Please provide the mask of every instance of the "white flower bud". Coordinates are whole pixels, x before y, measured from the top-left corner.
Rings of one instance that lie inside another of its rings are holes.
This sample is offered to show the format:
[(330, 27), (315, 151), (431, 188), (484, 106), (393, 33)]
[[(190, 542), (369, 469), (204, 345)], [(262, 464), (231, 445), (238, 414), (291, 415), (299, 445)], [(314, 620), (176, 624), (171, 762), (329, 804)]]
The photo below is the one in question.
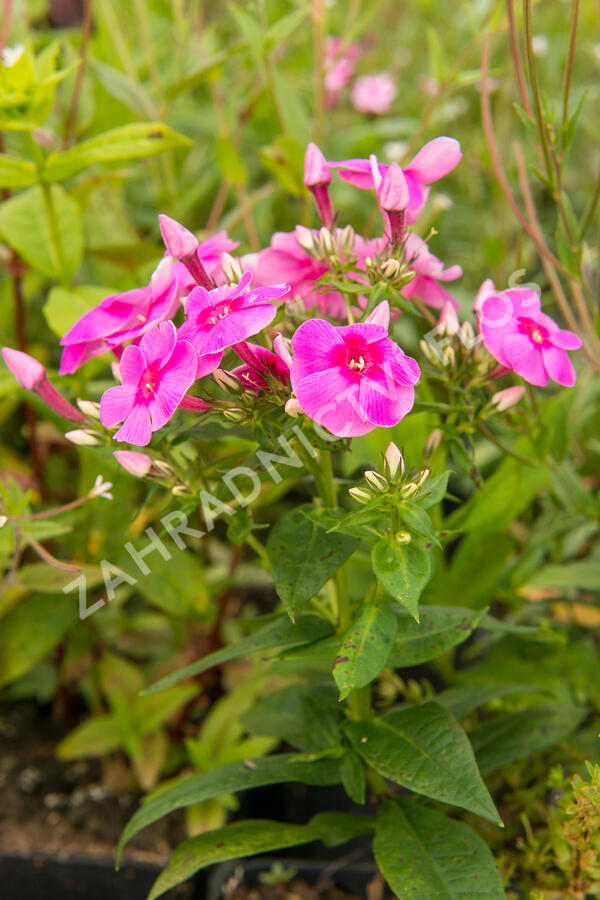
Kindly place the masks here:
[(370, 486), (380, 491), (386, 491), (388, 486), (386, 479), (378, 472), (374, 470), (369, 470), (364, 473), (365, 479)]
[(238, 260), (237, 260), (227, 252), (223, 252), (221, 256), (221, 266), (224, 274), (229, 284), (233, 285), (238, 283), (241, 279), (243, 275), (243, 270)]
[(98, 439), (94, 432), (84, 429), (76, 429), (65, 433), (65, 438), (75, 445), (82, 446), (99, 446), (101, 442)]
[(298, 417), (302, 414), (302, 410), (300, 406), (299, 401), (295, 398), (290, 398), (285, 405), (285, 412), (290, 416), (294, 418)]
[(368, 491), (364, 489), (356, 487), (353, 487), (348, 490), (351, 497), (361, 504), (365, 504), (373, 499), (373, 495)]
[(385, 452), (384, 459), (384, 466), (386, 470), (393, 479), (396, 475), (399, 469), (400, 471), (400, 477), (403, 477), (405, 470), (405, 466), (402, 453), (394, 442), (390, 442)]
[(418, 489), (417, 484), (413, 482), (409, 482), (401, 487), (400, 491), (400, 495), (402, 499), (407, 499), (417, 493)]
[(99, 421), (99, 403), (87, 400), (77, 399), (77, 405), (82, 413), (87, 417)]

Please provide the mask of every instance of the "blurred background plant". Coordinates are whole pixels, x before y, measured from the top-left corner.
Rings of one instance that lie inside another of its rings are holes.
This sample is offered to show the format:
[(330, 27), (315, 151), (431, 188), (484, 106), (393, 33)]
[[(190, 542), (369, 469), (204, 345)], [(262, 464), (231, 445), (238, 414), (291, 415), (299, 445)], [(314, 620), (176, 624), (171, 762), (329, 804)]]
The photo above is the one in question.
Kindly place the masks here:
[[(598, 882), (597, 865), (581, 847), (585, 816), (597, 817), (597, 770), (588, 785), (570, 779), (585, 758), (597, 759), (599, 595), (600, 334), (598, 308), (600, 39), (597, 8), (592, 2), (439, 2), (260, 0), (226, 5), (195, 0), (139, 0), (117, 7), (109, 0), (85, 0), (81, 3), (5, 0), (0, 31), (3, 64), (0, 70), (0, 335), (3, 343), (31, 352), (54, 372), (59, 358), (58, 340), (81, 314), (109, 294), (146, 283), (161, 253), (156, 213), (162, 210), (205, 238), (224, 228), (245, 253), (257, 251), (274, 231), (314, 222), (310, 198), (302, 183), (305, 143), (315, 139), (331, 160), (377, 154), (380, 161), (407, 161), (426, 140), (445, 132), (461, 140), (464, 162), (431, 195), (418, 229), (426, 237), (444, 213), (447, 226), (430, 240), (433, 253), (465, 271), (454, 292), (467, 318), (476, 288), (491, 272), (498, 288), (525, 282), (540, 284), (545, 309), (555, 309), (584, 339), (586, 356), (574, 390), (523, 400), (538, 423), (533, 445), (547, 464), (534, 468), (479, 434), (471, 447), (486, 490), (474, 490), (472, 460), (459, 436), (452, 443), (451, 493), (465, 502), (446, 505), (435, 526), (461, 538), (439, 563), (424, 597), (426, 604), (492, 608), (514, 631), (488, 631), (456, 657), (452, 650), (431, 665), (436, 679), (459, 690), (499, 681), (543, 688), (554, 711), (539, 707), (539, 729), (511, 696), (493, 700), (508, 735), (520, 721), (519, 747), (499, 754), (501, 810), (515, 802), (517, 822), (502, 840), (506, 877), (548, 899), (559, 889), (588, 890)], [(144, 685), (240, 636), (235, 614), (270, 611), (274, 601), (267, 575), (238, 535), (220, 528), (169, 564), (154, 552), (151, 573), (134, 584), (124, 579), (101, 611), (81, 622), (75, 595), (61, 593), (79, 567), (86, 573), (90, 606), (103, 593), (102, 559), (131, 572), (125, 542), (146, 546), (144, 533), (173, 504), (170, 492), (136, 483), (102, 446), (92, 455), (70, 444), (45, 406), (16, 392), (10, 372), (1, 369), (0, 388), (3, 591), (0, 603), (0, 684), (4, 701), (33, 698), (63, 722), (80, 722), (58, 747), (65, 760), (91, 755), (129, 760), (128, 776), (146, 791), (182, 772), (269, 752), (273, 739), (251, 735), (240, 722), (244, 712), (269, 686), (226, 665), (159, 694), (138, 696)], [(424, 408), (394, 429), (357, 439), (343, 462), (348, 478), (380, 456), (391, 437), (409, 461), (445, 468), (445, 451), (431, 437), (441, 425), (439, 412)], [(377, 228), (362, 193), (340, 181), (335, 194), (346, 220), (368, 232)], [(379, 683), (380, 696), (418, 702), (430, 694), (408, 672), (404, 682), (391, 671)], [(98, 395), (107, 385), (102, 362), (94, 359), (67, 381), (75, 395)], [(188, 811), (190, 831), (221, 824), (235, 802), (228, 796)], [(269, 523), (301, 478), (294, 474), (251, 510), (257, 524)], [(237, 438), (208, 426), (197, 443), (234, 460)], [(518, 755), (539, 750), (532, 796), (510, 767)], [(559, 760), (546, 748), (575, 728), (572, 705), (592, 711)], [(60, 509), (88, 493), (99, 471), (113, 483), (113, 503), (97, 499)], [(422, 337), (412, 318), (396, 324), (409, 350)], [(379, 107), (367, 107), (364, 77), (379, 75)], [(489, 741), (487, 714), (472, 714), (475, 743)], [(566, 799), (547, 811), (545, 799), (560, 789)], [(513, 421), (526, 430), (519, 407)], [(57, 514), (35, 519), (41, 507)]]

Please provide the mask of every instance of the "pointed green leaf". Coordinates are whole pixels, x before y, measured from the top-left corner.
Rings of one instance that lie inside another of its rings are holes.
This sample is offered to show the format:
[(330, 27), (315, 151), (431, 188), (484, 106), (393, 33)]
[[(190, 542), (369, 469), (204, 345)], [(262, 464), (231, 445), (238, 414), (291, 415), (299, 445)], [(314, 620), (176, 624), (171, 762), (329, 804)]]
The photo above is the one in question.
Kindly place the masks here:
[(576, 707), (563, 704), (537, 706), (500, 716), (485, 722), (470, 732), (470, 737), (480, 770), (484, 773), (488, 773), (519, 758), (550, 747), (573, 732), (586, 715), (586, 710)]
[(123, 847), (139, 831), (178, 808), (184, 808), (225, 793), (232, 793), (264, 785), (298, 781), (315, 785), (327, 785), (339, 782), (338, 762), (333, 759), (300, 758), (297, 754), (280, 754), (275, 756), (233, 763), (200, 773), (187, 776), (161, 791), (142, 805), (128, 822), (119, 841), (116, 857), (118, 863)]
[(174, 148), (191, 146), (191, 141), (161, 122), (141, 122), (118, 127), (85, 141), (66, 151), (51, 153), (46, 160), (43, 171), (43, 177), (46, 182), (64, 181), (95, 163), (120, 163), (131, 160), (150, 157)]
[(29, 187), (35, 184), (37, 180), (37, 176), (35, 166), (30, 162), (23, 160), (4, 154), (0, 154), (0, 187), (12, 189)]
[(392, 801), (387, 800), (382, 803), (378, 814), (374, 845), (375, 858), (384, 877), (399, 900), (506, 900), (500, 876), (491, 853), (485, 842), (468, 826), (431, 810), (398, 798)]
[(326, 532), (304, 516), (299, 508), (281, 519), (270, 531), (266, 547), (277, 592), (293, 621), (296, 609), (309, 601), (337, 571), (353, 552), (359, 541), (347, 535)]
[(317, 615), (301, 615), (294, 624), (285, 616), (269, 623), (254, 633), (204, 657), (196, 662), (169, 674), (144, 691), (148, 694), (163, 690), (183, 679), (196, 676), (213, 667), (252, 653), (276, 647), (290, 648), (313, 642), (329, 635), (332, 630), (330, 625)]
[(345, 632), (334, 664), (333, 675), (340, 692), (340, 700), (345, 699), (352, 689), (363, 687), (373, 681), (384, 667), (393, 645), (397, 627), (397, 619), (390, 607), (364, 603), (357, 618)]
[(372, 562), (373, 570), (378, 580), (391, 597), (403, 605), (418, 622), (419, 618), (418, 600), (429, 578), (431, 566), (429, 554), (420, 543), (414, 540), (407, 544), (400, 544), (386, 540), (381, 540), (374, 547), (372, 553)]
[(56, 747), (56, 753), (59, 759), (67, 760), (103, 756), (117, 750), (121, 746), (120, 735), (114, 716), (110, 715), (102, 715), (84, 721), (66, 736)]
[(439, 656), (443, 653), (466, 640), (476, 627), (485, 614), (485, 610), (477, 611), (452, 607), (443, 607), (423, 606), (421, 610), (421, 620), (418, 624), (406, 613), (398, 615), (398, 630), (394, 645), (387, 664), (397, 667), (407, 667), (417, 665)]
[(417, 707), (393, 711), (373, 722), (351, 722), (346, 727), (346, 733), (357, 752), (380, 774), (411, 790), (437, 800), (467, 809), (495, 823), (501, 822), (492, 800), (480, 775), (470, 743), (463, 730), (451, 714), (437, 703), (429, 701)]
[(297, 749), (309, 752), (324, 751), (340, 747), (339, 727), (343, 717), (341, 709), (337, 703), (334, 688), (327, 686), (316, 692), (311, 684), (296, 683), (272, 692), (255, 701), (250, 709), (242, 716), (241, 721), (245, 728), (253, 734), (278, 737)]

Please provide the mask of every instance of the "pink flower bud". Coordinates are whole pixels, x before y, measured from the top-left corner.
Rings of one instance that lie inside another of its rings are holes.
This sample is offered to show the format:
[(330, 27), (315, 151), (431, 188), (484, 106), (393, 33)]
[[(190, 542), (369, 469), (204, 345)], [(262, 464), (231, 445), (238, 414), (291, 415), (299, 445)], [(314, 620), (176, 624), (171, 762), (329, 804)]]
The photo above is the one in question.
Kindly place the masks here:
[(404, 211), (407, 207), (410, 199), (408, 185), (403, 171), (397, 162), (392, 162), (384, 176), (378, 191), (378, 201), (381, 208), (387, 212), (397, 212)]
[(45, 367), (32, 357), (24, 352), (5, 347), (1, 351), (5, 363), (21, 387), (35, 391), (48, 406), (61, 416), (73, 422), (85, 422), (84, 416), (57, 391), (48, 380)]
[(525, 386), (514, 386), (499, 391), (494, 394), (491, 399), (491, 403), (496, 407), (499, 412), (505, 411), (518, 403), (522, 397), (525, 391)]
[(198, 242), (195, 236), (186, 228), (175, 220), (164, 214), (160, 214), (158, 217), (162, 237), (168, 253), (173, 257), (179, 260), (182, 260), (194, 254), (198, 247)]
[(390, 320), (390, 309), (388, 301), (383, 300), (368, 315), (365, 320), (366, 323), (371, 324), (383, 325), (387, 329), (389, 328)]
[(331, 173), (327, 161), (317, 145), (311, 141), (306, 148), (304, 164), (304, 183), (306, 187), (310, 189), (316, 186), (327, 185), (331, 182)]
[(459, 320), (452, 302), (446, 301), (442, 308), (439, 321), (439, 327), (441, 332), (448, 335), (453, 335), (459, 332), (460, 327)]
[(273, 350), (282, 361), (287, 368), (290, 369), (293, 361), (288, 342), (280, 333), (277, 333), (273, 342)]
[(315, 143), (308, 144), (305, 156), (304, 173), (304, 184), (313, 194), (322, 223), (326, 228), (330, 228), (334, 220), (334, 215), (329, 194), (328, 186), (331, 179), (330, 169), (325, 158)]
[(146, 476), (150, 471), (152, 467), (152, 459), (146, 454), (134, 451), (120, 450), (113, 452), (114, 457), (125, 470), (136, 477), (140, 478)]

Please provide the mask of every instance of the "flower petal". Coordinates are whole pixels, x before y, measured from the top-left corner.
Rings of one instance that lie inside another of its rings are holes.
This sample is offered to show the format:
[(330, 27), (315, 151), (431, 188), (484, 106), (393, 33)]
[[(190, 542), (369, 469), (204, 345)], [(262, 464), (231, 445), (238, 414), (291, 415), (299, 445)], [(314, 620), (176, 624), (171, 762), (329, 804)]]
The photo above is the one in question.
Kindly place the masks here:
[(576, 380), (576, 372), (570, 359), (565, 350), (555, 346), (544, 346), (542, 349), (542, 356), (544, 365), (549, 376), (556, 382), (561, 385), (570, 387), (574, 385)]
[(170, 358), (175, 346), (177, 338), (177, 333), (174, 324), (170, 321), (166, 321), (153, 327), (146, 332), (139, 345), (148, 366), (152, 365), (156, 368), (161, 368), (166, 365)]
[(516, 333), (507, 335), (503, 341), (502, 348), (505, 358), (516, 373), (532, 384), (545, 387), (549, 378), (544, 365), (541, 347), (533, 342), (527, 335)]
[(356, 379), (346, 379), (338, 366), (306, 376), (295, 383), (294, 390), (301, 408), (308, 416), (326, 428), (333, 434), (340, 437), (349, 437), (362, 435), (372, 430), (373, 425), (365, 420), (359, 409), (359, 384)]
[(145, 446), (150, 442), (151, 436), (151, 425), (150, 414), (146, 405), (144, 403), (135, 405), (125, 420), (124, 424), (114, 436), (115, 440), (127, 442), (139, 446)]
[(193, 346), (185, 341), (179, 341), (172, 352), (166, 368), (162, 371), (153, 396), (148, 405), (152, 421), (152, 431), (156, 430), (163, 426), (172, 416), (184, 395), (195, 381), (198, 358)]
[(462, 154), (459, 142), (453, 138), (442, 136), (430, 141), (421, 148), (406, 168), (422, 183), (429, 184), (442, 178), (456, 167), (462, 158)]
[(100, 421), (106, 427), (112, 427), (117, 424), (124, 421), (130, 412), (134, 404), (138, 387), (119, 385), (106, 390), (103, 394), (100, 401), (99, 412)]
[(344, 343), (341, 336), (336, 328), (324, 319), (313, 319), (305, 322), (298, 328), (292, 338), (292, 346), (293, 360), (291, 372), (292, 385), (309, 375), (329, 369), (333, 364), (333, 352), (336, 347), (343, 346)]
[(554, 346), (563, 350), (576, 350), (581, 348), (582, 344), (581, 338), (574, 332), (564, 329), (558, 329), (550, 332), (548, 339)]
[(410, 386), (399, 388), (393, 380), (381, 368), (370, 369), (368, 374), (361, 379), (359, 400), (361, 414), (374, 425), (388, 427), (395, 425), (411, 410), (414, 403), (414, 388)]

